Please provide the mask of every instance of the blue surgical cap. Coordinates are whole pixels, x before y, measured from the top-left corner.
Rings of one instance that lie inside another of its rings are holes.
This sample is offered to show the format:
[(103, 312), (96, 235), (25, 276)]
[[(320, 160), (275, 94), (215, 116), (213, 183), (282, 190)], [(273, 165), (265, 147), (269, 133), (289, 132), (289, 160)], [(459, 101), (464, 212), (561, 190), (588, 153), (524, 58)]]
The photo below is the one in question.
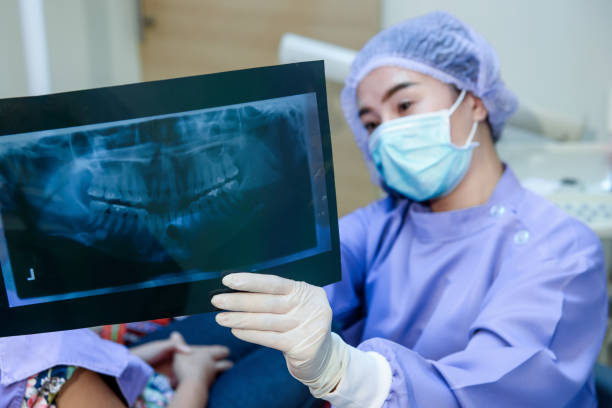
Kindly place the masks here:
[(359, 119), (356, 90), (361, 80), (374, 69), (384, 66), (395, 66), (412, 70), (428, 75), (445, 83), (454, 84), (458, 89), (468, 91), (482, 100), (488, 112), (488, 119), (494, 140), (498, 139), (507, 119), (516, 111), (518, 104), (516, 96), (506, 88), (501, 78), (497, 55), (489, 43), (471, 28), (447, 12), (433, 12), (428, 14), (402, 22), (380, 32), (368, 41), (355, 58), (341, 94), (341, 102), (344, 114), (369, 167), (373, 171), (373, 165), (368, 150), (368, 133)]

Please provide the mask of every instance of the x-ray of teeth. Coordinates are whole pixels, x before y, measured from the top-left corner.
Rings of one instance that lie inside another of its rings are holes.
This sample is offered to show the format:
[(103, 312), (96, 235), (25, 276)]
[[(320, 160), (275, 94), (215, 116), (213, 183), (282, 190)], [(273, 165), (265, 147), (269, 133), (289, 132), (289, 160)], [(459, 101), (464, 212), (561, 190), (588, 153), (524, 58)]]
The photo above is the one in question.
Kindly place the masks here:
[[(5, 233), (10, 244), (17, 241), (20, 248), (45, 243), (34, 252), (40, 253), (54, 237), (54, 252), (65, 250), (67, 255), (76, 248), (87, 247), (91, 257), (100, 256), (132, 265), (138, 263), (151, 266), (150, 273), (154, 278), (171, 273), (177, 264), (181, 270), (215, 271), (264, 262), (317, 247), (310, 169), (306, 138), (310, 126), (305, 123), (304, 108), (316, 109), (315, 98), (301, 95), (247, 104), (135, 121), (1, 138), (0, 143), (1, 202), (6, 222)], [(91, 287), (91, 280), (73, 279), (71, 292), (135, 283), (143, 279), (142, 275), (128, 273), (115, 276), (107, 272)], [(16, 285), (21, 298), (66, 292), (66, 281), (58, 285), (40, 275), (37, 284), (26, 281)], [(254, 228), (268, 230), (271, 237), (288, 235), (300, 230), (299, 239), (275, 241), (273, 246), (260, 247), (249, 234)], [(7, 228), (12, 224), (24, 224), (21, 228)]]
[[(211, 310), (209, 291), (219, 289), (221, 275), (233, 271), (269, 271), (322, 284), (340, 278), (335, 205), (326, 115), (321, 118), (322, 87), (308, 85), (309, 92), (296, 92), (288, 87), (283, 94), (260, 90), (244, 98), (250, 101), (212, 105), (210, 94), (205, 108), (177, 110), (174, 106), (186, 106), (174, 95), (189, 93), (193, 86), (226, 84), (223, 74), (108, 88), (114, 94), (110, 100), (105, 89), (0, 102), (0, 117), (15, 106), (33, 109), (53, 105), (49, 101), (62, 101), (68, 107), (77, 105), (81, 96), (88, 96), (92, 107), (105, 106), (119, 111), (96, 113), (96, 121), (84, 121), (91, 108), (82, 107), (83, 119), (74, 113), (62, 122), (71, 126), (49, 126), (50, 118), (42, 118), (36, 130), (0, 133), (0, 259), (3, 291), (0, 295), (0, 316), (20, 315), (30, 316), (50, 305), (68, 316), (61, 325), (38, 321), (38, 327), (26, 324), (8, 334), (92, 325), (112, 321), (130, 321)], [(110, 104), (146, 91), (160, 96), (160, 102), (152, 102), (140, 111), (154, 114), (121, 117), (124, 108)], [(281, 72), (314, 72), (318, 82), (322, 77), (322, 68), (313, 62), (280, 67)], [(245, 79), (264, 77), (279, 67), (244, 70)], [(75, 305), (93, 315), (71, 314)], [(20, 122), (13, 129), (29, 128)], [(321, 275), (325, 270), (334, 271), (330, 276)], [(217, 93), (220, 99), (228, 100), (225, 94)], [(161, 97), (165, 91), (171, 99)]]
[[(16, 194), (22, 193), (26, 204), (28, 221), (50, 236), (61, 236), (127, 260), (151, 262), (176, 261), (190, 267), (216, 268), (213, 253), (237, 234), (236, 227), (262, 216), (271, 210), (309, 199), (311, 192), (307, 189), (288, 195), (272, 197), (265, 192), (289, 191), (292, 183), (308, 185), (310, 176), (304, 140), (304, 123), (295, 106), (281, 100), (228, 108), (84, 130), (76, 130), (11, 142), (0, 143), (0, 173), (3, 177), (3, 208), (15, 211)], [(206, 258), (204, 265), (195, 257), (198, 253)], [(260, 198), (268, 195), (270, 202), (261, 202)]]

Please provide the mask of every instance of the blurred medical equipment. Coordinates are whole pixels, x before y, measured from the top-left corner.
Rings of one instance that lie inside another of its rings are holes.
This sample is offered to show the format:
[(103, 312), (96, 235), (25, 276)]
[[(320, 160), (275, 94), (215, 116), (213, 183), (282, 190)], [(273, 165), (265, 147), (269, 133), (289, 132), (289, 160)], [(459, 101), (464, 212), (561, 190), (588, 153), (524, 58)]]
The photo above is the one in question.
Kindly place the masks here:
[[(525, 187), (550, 199), (570, 214), (585, 222), (602, 238), (612, 238), (612, 159), (611, 144), (600, 142), (577, 142), (584, 136), (585, 128), (584, 123), (577, 123), (522, 100), (518, 110), (510, 119), (498, 147), (499, 153), (503, 160), (510, 164)], [(278, 54), (280, 63), (289, 63), (306, 60), (323, 59), (325, 63), (327, 81), (343, 82), (349, 70), (355, 51), (335, 45), (290, 33), (286, 33), (281, 39)], [(612, 137), (612, 87), (609, 92), (608, 123), (609, 136)]]
[(547, 111), (542, 108), (528, 103), (521, 100), (518, 111), (508, 120), (508, 125), (523, 129), (528, 129), (538, 134), (554, 140), (563, 141), (576, 141), (581, 139), (586, 131), (586, 124), (582, 122), (578, 123), (568, 119), (560, 115)]
[(293, 33), (285, 33), (282, 37), (280, 41), (278, 56), (279, 63), (289, 63), (313, 60), (325, 60), (325, 71), (326, 79), (332, 81), (342, 83), (350, 71), (350, 66), (356, 54), (356, 51), (328, 43), (301, 36)]
[(545, 196), (571, 215), (585, 222), (602, 238), (612, 238), (612, 178), (610, 160), (612, 152), (612, 144), (600, 142), (559, 142), (537, 143), (532, 141), (512, 142), (513, 138), (527, 140), (526, 131), (516, 128), (509, 128), (504, 140), (498, 144), (498, 151), (503, 160), (511, 164), (524, 187)]

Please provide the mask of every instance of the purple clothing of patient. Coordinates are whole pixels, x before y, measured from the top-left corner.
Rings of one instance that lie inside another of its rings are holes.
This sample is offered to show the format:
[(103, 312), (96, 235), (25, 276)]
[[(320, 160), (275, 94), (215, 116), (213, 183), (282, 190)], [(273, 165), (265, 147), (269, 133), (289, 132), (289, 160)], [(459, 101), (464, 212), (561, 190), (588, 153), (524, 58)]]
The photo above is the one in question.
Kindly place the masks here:
[(129, 406), (139, 396), (154, 371), (143, 361), (129, 352), (124, 346), (102, 339), (90, 329), (75, 330), (19, 336), (0, 338), (0, 408), (19, 408), (24, 398), (27, 377), (57, 365), (71, 365), (81, 367), (105, 375), (116, 378), (119, 388)]
[(546, 200), (522, 188), (510, 168), (506, 169), (488, 202), (481, 206), (450, 212), (431, 212), (428, 207), (399, 198), (386, 198), (344, 217), (340, 223), (343, 280), (326, 288), (336, 323), (344, 329), (352, 326), (353, 342), (361, 350), (378, 352), (386, 358), (392, 370), (391, 390), (383, 407), (596, 407), (592, 369), (601, 347), (607, 322), (607, 303), (604, 259), (600, 242), (593, 232)]

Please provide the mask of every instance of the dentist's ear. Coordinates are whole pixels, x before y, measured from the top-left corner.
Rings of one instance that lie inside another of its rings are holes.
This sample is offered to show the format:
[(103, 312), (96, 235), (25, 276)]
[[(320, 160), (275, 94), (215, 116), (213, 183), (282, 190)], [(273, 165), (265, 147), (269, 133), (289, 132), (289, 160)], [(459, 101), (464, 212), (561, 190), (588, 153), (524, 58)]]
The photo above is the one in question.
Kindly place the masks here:
[(482, 121), (487, 118), (488, 112), (481, 99), (475, 96), (471, 93), (468, 93), (466, 96), (469, 102), (468, 102), (472, 112), (473, 121), (478, 122)]

